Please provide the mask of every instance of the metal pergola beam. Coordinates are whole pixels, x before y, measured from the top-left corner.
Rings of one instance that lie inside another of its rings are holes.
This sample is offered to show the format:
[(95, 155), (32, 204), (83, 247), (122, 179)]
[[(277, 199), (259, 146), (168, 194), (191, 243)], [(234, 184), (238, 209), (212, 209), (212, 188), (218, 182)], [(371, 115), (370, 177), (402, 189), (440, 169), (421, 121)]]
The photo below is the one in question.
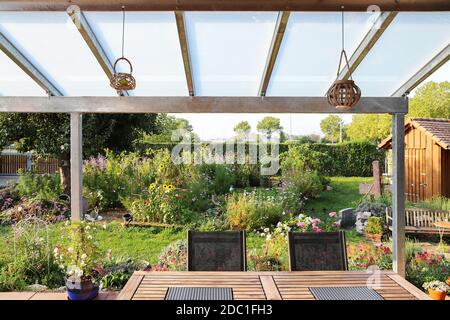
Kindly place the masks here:
[(438, 69), (448, 61), (450, 60), (450, 43), (441, 51), (429, 61), (409, 79), (399, 88), (391, 95), (394, 97), (400, 97), (408, 94), (421, 83), (425, 80)]
[(59, 89), (23, 54), (0, 32), (0, 49), (15, 63), (30, 77), (49, 95), (57, 96), (61, 96), (63, 95)]
[(267, 61), (264, 70), (260, 86), (258, 96), (265, 96), (268, 87), (270, 82), (271, 77), (282, 42), (287, 25), (289, 19), (290, 13), (289, 11), (284, 11), (279, 13), (277, 20), (275, 29), (271, 44)]
[(0, 97), (0, 112), (24, 112), (47, 113), (70, 113), (74, 112), (85, 113), (407, 113), (407, 105), (402, 97), (363, 97), (356, 106), (349, 111), (339, 110), (329, 104), (326, 97), (134, 97), (21, 97), (6, 97)]
[(382, 12), (373, 25), (369, 31), (365, 36), (355, 51), (352, 55), (349, 60), (349, 69), (344, 67), (340, 72), (338, 76), (338, 80), (348, 80), (350, 73), (353, 73), (363, 60), (381, 36), (394, 19), (398, 12)]
[[(97, 38), (85, 16), (77, 7), (70, 7), (67, 11), (69, 16), (75, 25), (77, 29), (86, 43), (99, 64), (109, 80), (113, 76), (114, 72), (113, 64), (111, 62), (108, 58), (106, 53)], [(128, 95), (128, 92), (124, 91), (123, 92), (124, 95)]]
[(0, 0), (0, 10), (41, 11), (63, 11), (70, 5), (78, 5), (82, 10), (93, 11), (120, 11), (123, 4), (130, 11), (174, 11), (178, 10), (187, 11), (340, 11), (343, 5), (346, 11), (367, 11), (369, 7), (373, 8), (373, 5), (377, 5), (382, 11), (446, 11), (450, 10), (450, 4), (448, 0), (380, 0), (376, 1), (370, 0), (259, 0), (169, 0), (76, 0), (72, 1), (64, 0), (55, 0), (37, 1), (23, 0), (9, 1)]
[(195, 94), (191, 63), (188, 43), (186, 31), (185, 20), (183, 11), (175, 11), (175, 15), (177, 27), (183, 62), (189, 95), (194, 96)]

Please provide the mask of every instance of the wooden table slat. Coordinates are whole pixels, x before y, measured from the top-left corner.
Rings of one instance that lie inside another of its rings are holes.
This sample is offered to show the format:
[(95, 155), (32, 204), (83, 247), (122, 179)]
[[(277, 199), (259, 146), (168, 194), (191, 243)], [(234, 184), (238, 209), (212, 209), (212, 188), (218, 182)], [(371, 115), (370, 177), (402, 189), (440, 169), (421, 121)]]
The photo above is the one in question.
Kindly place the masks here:
[[(139, 271), (135, 272), (120, 294), (119, 299), (153, 300), (158, 299), (165, 299), (168, 287), (225, 287), (233, 289), (233, 296), (235, 300), (249, 299), (288, 300), (296, 299), (307, 300), (315, 300), (309, 288), (314, 287), (344, 287), (359, 286), (366, 287), (369, 279), (372, 275), (363, 271), (321, 271), (299, 272), (149, 272)], [(380, 274), (379, 287), (373, 287), (384, 299), (391, 300), (430, 299), (427, 295), (393, 272), (384, 271)]]

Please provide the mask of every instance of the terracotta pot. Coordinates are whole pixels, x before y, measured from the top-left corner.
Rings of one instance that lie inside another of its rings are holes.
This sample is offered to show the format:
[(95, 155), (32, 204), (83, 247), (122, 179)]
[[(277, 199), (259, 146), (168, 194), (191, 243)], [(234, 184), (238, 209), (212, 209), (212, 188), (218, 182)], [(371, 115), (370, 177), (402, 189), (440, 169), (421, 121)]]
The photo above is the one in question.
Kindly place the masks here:
[(445, 293), (447, 292), (443, 292), (432, 290), (433, 289), (428, 289), (428, 293), (430, 297), (434, 300), (445, 300), (447, 294)]

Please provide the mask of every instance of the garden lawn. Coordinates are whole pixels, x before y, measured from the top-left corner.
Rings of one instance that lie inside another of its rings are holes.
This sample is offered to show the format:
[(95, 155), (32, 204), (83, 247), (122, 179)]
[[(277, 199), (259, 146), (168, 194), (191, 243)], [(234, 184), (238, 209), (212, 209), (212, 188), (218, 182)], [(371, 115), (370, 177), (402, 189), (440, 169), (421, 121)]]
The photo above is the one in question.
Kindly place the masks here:
[(315, 212), (316, 216), (320, 217), (321, 214), (339, 210), (350, 207), (356, 207), (362, 197), (359, 193), (359, 183), (371, 183), (373, 179), (370, 177), (330, 177), (332, 190), (322, 192), (318, 198), (313, 199), (309, 199), (306, 205), (306, 212)]

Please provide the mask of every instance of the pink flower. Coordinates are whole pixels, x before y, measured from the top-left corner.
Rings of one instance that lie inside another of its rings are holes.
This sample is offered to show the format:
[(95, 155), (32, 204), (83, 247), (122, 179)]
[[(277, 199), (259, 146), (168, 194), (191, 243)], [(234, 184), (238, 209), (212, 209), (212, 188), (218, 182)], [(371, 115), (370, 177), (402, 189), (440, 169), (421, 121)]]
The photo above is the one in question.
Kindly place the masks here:
[(329, 215), (330, 218), (332, 218), (336, 217), (337, 213), (335, 212), (330, 212)]
[(305, 227), (305, 223), (303, 222), (298, 222), (297, 225), (299, 228), (304, 228)]
[(312, 230), (317, 233), (323, 232), (322, 231), (322, 229), (318, 228), (320, 227), (314, 226), (313, 225)]
[(340, 227), (340, 221), (338, 221), (334, 223), (335, 227), (338, 228)]

